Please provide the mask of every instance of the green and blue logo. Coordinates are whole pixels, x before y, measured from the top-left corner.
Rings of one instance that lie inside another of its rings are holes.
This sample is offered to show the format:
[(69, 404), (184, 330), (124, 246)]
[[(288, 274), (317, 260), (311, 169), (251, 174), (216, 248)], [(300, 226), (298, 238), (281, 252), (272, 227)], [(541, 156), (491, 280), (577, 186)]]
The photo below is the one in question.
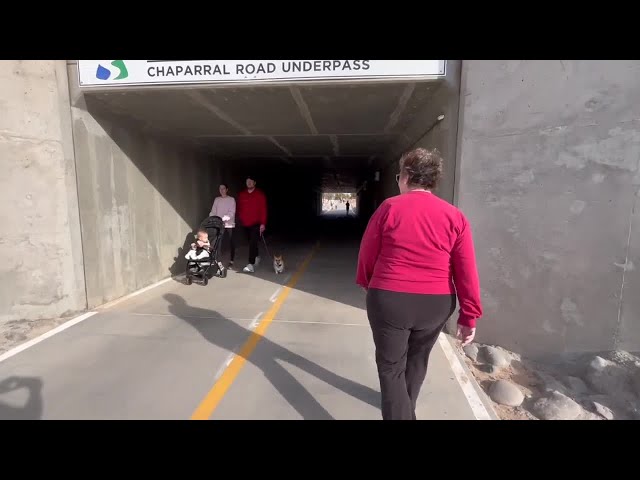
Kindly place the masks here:
[[(114, 80), (121, 80), (127, 78), (129, 74), (125, 64), (123, 60), (115, 60), (111, 62), (111, 66), (118, 70), (117, 76), (115, 76)], [(114, 72), (111, 69), (99, 64), (96, 71), (96, 78), (100, 80), (109, 80)]]

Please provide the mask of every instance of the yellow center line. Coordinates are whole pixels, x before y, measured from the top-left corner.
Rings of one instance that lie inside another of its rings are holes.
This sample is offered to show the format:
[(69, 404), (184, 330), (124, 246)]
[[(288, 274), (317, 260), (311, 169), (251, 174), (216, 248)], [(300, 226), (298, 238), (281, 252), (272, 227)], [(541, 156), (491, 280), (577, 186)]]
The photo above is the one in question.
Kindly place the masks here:
[(264, 315), (253, 332), (214, 385), (195, 410), (191, 417), (192, 420), (205, 420), (209, 419), (240, 372), (245, 363), (253, 351), (289, 295), (291, 291), (295, 286), (308, 266), (319, 246), (318, 242), (310, 252), (287, 284), (284, 287), (269, 310)]

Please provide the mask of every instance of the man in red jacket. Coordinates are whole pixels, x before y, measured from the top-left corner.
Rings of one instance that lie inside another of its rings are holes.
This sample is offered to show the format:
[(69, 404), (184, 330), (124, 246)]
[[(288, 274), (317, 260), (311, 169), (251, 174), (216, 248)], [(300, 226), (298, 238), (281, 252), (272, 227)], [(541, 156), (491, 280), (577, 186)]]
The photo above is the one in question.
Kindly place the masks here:
[(260, 260), (258, 253), (258, 246), (260, 238), (266, 228), (267, 216), (267, 208), (266, 197), (263, 191), (257, 188), (255, 179), (249, 175), (246, 180), (247, 189), (242, 191), (238, 194), (236, 212), (237, 217), (240, 223), (243, 227), (247, 235), (249, 243), (249, 260), (247, 266), (242, 270), (247, 273), (253, 273)]

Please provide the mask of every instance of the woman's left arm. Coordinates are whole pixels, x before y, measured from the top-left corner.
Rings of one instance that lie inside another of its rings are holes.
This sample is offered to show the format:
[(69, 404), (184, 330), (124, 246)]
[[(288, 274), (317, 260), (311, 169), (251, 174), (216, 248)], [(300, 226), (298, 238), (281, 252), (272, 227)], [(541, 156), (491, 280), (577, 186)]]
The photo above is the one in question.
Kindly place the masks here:
[(461, 229), (452, 251), (453, 279), (460, 307), (460, 311), (458, 324), (469, 328), (476, 328), (476, 320), (482, 316), (483, 312), (481, 300), (480, 284), (476, 260), (475, 251), (471, 227), (465, 217), (461, 214)]
[(358, 260), (356, 280), (357, 284), (367, 290), (369, 285), (381, 247), (382, 229), (384, 218), (386, 218), (386, 209), (382, 204), (379, 209), (374, 213), (369, 222), (366, 229), (361, 242)]

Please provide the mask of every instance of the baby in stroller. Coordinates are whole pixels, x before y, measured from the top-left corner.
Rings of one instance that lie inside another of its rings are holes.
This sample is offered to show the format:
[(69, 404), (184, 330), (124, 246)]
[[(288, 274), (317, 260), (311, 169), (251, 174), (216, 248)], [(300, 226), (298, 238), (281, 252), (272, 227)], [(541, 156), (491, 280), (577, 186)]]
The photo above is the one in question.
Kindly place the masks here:
[(210, 257), (209, 252), (211, 245), (208, 238), (208, 232), (202, 228), (200, 228), (197, 233), (196, 238), (196, 242), (191, 244), (191, 250), (184, 256), (188, 260), (199, 260)]
[(196, 242), (191, 244), (191, 248), (184, 257), (187, 261), (186, 272), (186, 281), (187, 285), (191, 284), (194, 277), (200, 278), (205, 286), (208, 284), (210, 269), (214, 264), (217, 270), (216, 275), (222, 278), (226, 277), (226, 270), (218, 258), (218, 254), (222, 236), (224, 232), (224, 224), (221, 218), (216, 216), (212, 216), (205, 219), (201, 224), (197, 232), (196, 238)]

